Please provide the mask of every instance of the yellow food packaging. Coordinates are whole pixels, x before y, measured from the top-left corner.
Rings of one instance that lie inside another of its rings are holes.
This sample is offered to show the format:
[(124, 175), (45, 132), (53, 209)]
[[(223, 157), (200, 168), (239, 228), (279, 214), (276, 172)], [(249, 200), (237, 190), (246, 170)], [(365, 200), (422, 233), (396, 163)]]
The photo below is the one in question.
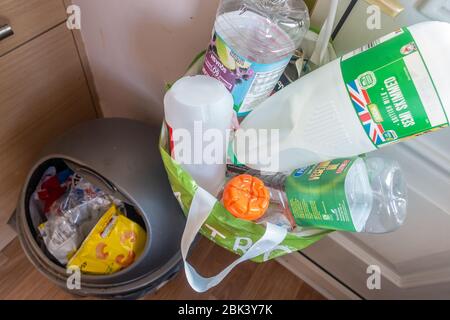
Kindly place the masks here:
[(111, 274), (121, 270), (129, 266), (140, 256), (144, 249), (147, 236), (145, 231), (137, 224), (127, 218), (113, 205), (102, 217), (82, 244), (80, 248), (70, 260), (67, 266), (68, 268), (79, 267), (82, 273), (102, 275)]

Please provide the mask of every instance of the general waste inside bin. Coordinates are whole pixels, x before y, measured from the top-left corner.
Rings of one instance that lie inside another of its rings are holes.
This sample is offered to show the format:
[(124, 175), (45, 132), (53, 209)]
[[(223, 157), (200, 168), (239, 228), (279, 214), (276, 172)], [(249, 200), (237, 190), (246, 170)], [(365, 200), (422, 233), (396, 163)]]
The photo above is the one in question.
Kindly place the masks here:
[(125, 269), (114, 274), (101, 276), (81, 275), (81, 289), (70, 292), (85, 296), (96, 296), (110, 298), (135, 298), (160, 286), (177, 272), (181, 265), (179, 245), (186, 220), (172, 192), (158, 150), (159, 129), (155, 129), (137, 121), (122, 119), (97, 119), (83, 124), (71, 130), (49, 145), (31, 170), (24, 184), (17, 210), (17, 226), (20, 240), (26, 254), (35, 267), (51, 280), (67, 290), (67, 279), (70, 275), (65, 268), (49, 255), (38, 241), (37, 230), (38, 219), (30, 215), (29, 205), (31, 196), (44, 172), (52, 165), (61, 170), (68, 167), (94, 184), (133, 207), (149, 235), (142, 255), (131, 265)]

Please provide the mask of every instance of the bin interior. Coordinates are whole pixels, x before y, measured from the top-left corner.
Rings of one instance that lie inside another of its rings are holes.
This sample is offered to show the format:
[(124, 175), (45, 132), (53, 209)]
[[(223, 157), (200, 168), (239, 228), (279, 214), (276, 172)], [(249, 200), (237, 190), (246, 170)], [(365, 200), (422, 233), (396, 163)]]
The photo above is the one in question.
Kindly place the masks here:
[[(59, 159), (51, 159), (44, 162), (38, 166), (29, 179), (25, 194), (25, 213), (28, 226), (34, 238), (41, 249), (50, 260), (57, 265), (64, 268), (64, 267), (47, 249), (43, 239), (37, 227), (46, 221), (45, 215), (43, 212), (39, 212), (30, 209), (32, 197), (42, 177), (48, 168), (53, 167), (59, 172), (69, 169), (66, 160), (58, 158)], [(147, 233), (147, 237), (149, 236), (141, 213), (132, 205), (124, 203), (127, 218), (140, 225)], [(109, 180), (107, 178), (103, 177), (105, 180)], [(107, 193), (107, 190), (101, 190), (103, 191)]]

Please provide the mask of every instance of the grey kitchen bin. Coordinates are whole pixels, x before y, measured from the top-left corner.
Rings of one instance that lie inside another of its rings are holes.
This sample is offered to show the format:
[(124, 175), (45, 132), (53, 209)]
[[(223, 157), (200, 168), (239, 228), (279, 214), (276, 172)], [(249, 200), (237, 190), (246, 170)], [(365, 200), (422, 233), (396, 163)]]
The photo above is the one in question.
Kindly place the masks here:
[(84, 296), (94, 296), (104, 298), (137, 298), (161, 286), (177, 273), (182, 264), (179, 246), (185, 223), (185, 218), (170, 187), (159, 152), (158, 145), (159, 130), (137, 121), (114, 119), (97, 119), (80, 125), (70, 130), (45, 148), (40, 158), (31, 170), (24, 184), (16, 212), (17, 226), (20, 242), (26, 254), (35, 267), (56, 284), (68, 291), (66, 283), (69, 276), (65, 268), (52, 258), (38, 239), (37, 225), (42, 221), (30, 215), (29, 205), (30, 199), (43, 173), (49, 166), (62, 167), (67, 166), (100, 188), (115, 195), (134, 207), (141, 223), (147, 231), (147, 242), (143, 253), (130, 267), (111, 275), (81, 275), (81, 290), (70, 290), (74, 294)]

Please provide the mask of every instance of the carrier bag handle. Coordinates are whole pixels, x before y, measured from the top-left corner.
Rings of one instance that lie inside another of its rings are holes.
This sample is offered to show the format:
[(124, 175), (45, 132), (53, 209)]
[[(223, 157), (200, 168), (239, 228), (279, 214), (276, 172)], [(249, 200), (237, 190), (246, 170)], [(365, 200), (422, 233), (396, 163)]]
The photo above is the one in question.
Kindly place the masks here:
[(323, 63), (324, 57), (332, 34), (337, 10), (338, 6), (338, 0), (330, 0), (330, 3), (328, 15), (323, 25), (319, 34), (318, 40), (316, 44), (315, 49), (311, 57), (311, 62), (320, 67)]
[(188, 281), (192, 288), (198, 292), (204, 292), (217, 285), (239, 264), (276, 249), (278, 245), (282, 243), (287, 234), (287, 230), (274, 224), (268, 223), (264, 234), (246, 253), (236, 260), (221, 272), (215, 276), (208, 278), (202, 277), (187, 261), (187, 256), (192, 243), (213, 209), (217, 202), (216, 198), (202, 188), (198, 187), (191, 204), (185, 229), (182, 237), (181, 246), (181, 251), (185, 269), (185, 273)]

